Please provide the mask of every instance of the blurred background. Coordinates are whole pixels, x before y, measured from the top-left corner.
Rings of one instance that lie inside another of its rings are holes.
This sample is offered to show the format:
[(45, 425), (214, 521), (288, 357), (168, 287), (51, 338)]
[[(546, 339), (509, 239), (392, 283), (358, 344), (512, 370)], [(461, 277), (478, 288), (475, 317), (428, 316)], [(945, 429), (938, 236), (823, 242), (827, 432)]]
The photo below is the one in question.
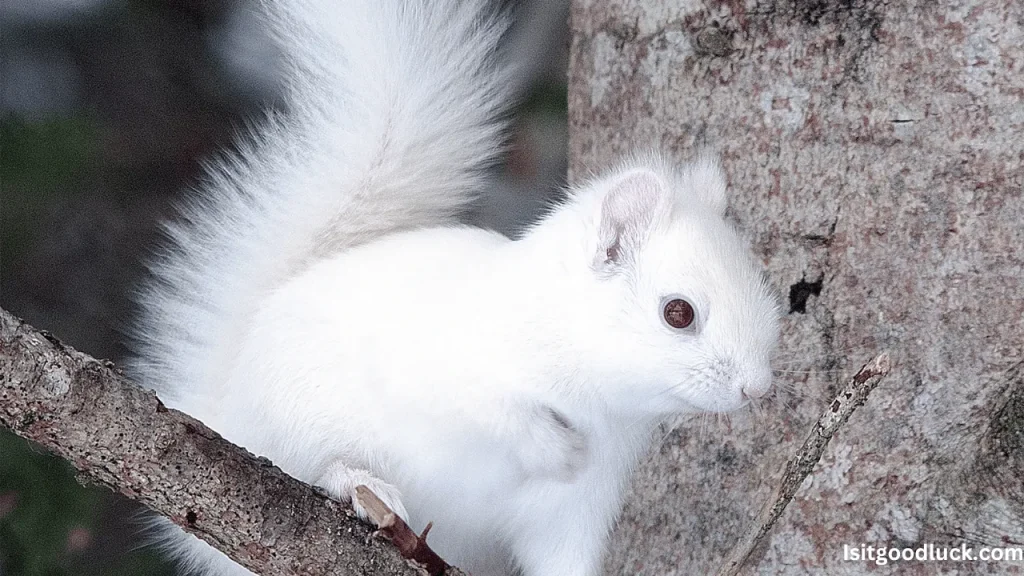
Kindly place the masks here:
[[(267, 107), (279, 107), (276, 49), (263, 32), (252, 0), (1, 0), (0, 5), (0, 306), (82, 351), (120, 363), (127, 353), (122, 330), (132, 314), (131, 292), (144, 270), (142, 262), (158, 241), (156, 222), (173, 216), (172, 201), (202, 176), (202, 162), (217, 150), (231, 146), (234, 136)], [(101, 488), (80, 486), (68, 465), (0, 429), (0, 575), (174, 575), (176, 569), (145, 545), (139, 533), (138, 506)], [(516, 23), (505, 44), (506, 53), (520, 69), (517, 88), (521, 95), (506, 161), (496, 169), (497, 184), (470, 220), (512, 234), (564, 186), (566, 142), (565, 77), (568, 47), (567, 0), (494, 0), (515, 15)]]

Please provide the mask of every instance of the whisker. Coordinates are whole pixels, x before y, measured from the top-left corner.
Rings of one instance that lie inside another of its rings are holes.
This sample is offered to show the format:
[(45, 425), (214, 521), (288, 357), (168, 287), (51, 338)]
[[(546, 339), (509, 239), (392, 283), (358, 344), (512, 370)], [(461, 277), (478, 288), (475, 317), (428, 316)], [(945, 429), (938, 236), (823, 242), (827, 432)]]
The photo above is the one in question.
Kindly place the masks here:
[(749, 403), (749, 409), (752, 416), (756, 424), (759, 424), (765, 420), (766, 416), (766, 412), (762, 401), (754, 401)]
[(841, 373), (843, 370), (835, 369), (785, 369), (773, 368), (771, 372), (778, 374), (829, 374), (831, 375)]
[(798, 383), (782, 380), (781, 380), (774, 383), (773, 389), (777, 391), (796, 396), (804, 397), (808, 395), (807, 393), (809, 387), (805, 385), (798, 387)]
[(666, 431), (655, 445), (660, 447), (671, 434), (676, 430), (676, 426), (666, 426)]
[[(855, 350), (859, 347), (850, 343), (849, 345), (839, 346), (830, 345), (828, 346), (823, 346), (826, 352), (833, 354), (846, 354)], [(804, 354), (804, 352), (794, 351), (788, 351), (784, 349), (781, 349), (776, 352), (776, 357), (782, 359), (789, 357), (793, 357), (797, 354)]]
[(788, 385), (782, 385), (774, 387), (774, 394), (765, 398), (771, 405), (780, 407), (784, 415), (798, 418), (802, 417), (797, 408), (798, 401), (809, 396), (806, 389), (796, 389)]

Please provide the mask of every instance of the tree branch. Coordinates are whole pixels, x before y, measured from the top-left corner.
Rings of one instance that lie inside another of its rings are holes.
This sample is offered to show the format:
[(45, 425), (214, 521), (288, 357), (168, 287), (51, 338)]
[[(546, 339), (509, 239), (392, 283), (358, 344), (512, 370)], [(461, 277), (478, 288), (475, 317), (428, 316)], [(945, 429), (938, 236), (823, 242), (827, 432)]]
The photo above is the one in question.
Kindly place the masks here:
[(426, 536), (432, 527), (432, 523), (428, 523), (421, 535), (416, 535), (400, 516), (396, 514), (366, 486), (361, 485), (356, 487), (356, 497), (378, 528), (378, 533), (390, 540), (398, 549), (403, 557), (414, 560), (425, 569), (429, 576), (443, 576), (452, 568), (426, 544)]
[[(252, 571), (265, 576), (341, 574), (391, 576), (422, 574), (421, 569), (407, 563), (393, 546), (371, 537), (372, 528), (356, 519), (350, 509), (286, 474), (264, 458), (257, 457), (230, 443), (192, 417), (164, 407), (153, 393), (136, 386), (111, 366), (65, 346), (45, 332), (38, 331), (7, 312), (0, 309), (0, 424), (18, 435), (42, 445), (72, 463), (82, 478), (108, 487), (142, 503), (196, 535)], [(462, 573), (452, 568), (447, 573), (454, 576)]]
[(869, 394), (890, 370), (890, 360), (887, 353), (882, 353), (859, 370), (836, 396), (816, 422), (799, 450), (785, 465), (782, 478), (770, 498), (766, 501), (751, 528), (732, 550), (717, 576), (737, 576), (756, 547), (763, 542), (803, 482), (815, 467), (833, 435), (866, 400)]

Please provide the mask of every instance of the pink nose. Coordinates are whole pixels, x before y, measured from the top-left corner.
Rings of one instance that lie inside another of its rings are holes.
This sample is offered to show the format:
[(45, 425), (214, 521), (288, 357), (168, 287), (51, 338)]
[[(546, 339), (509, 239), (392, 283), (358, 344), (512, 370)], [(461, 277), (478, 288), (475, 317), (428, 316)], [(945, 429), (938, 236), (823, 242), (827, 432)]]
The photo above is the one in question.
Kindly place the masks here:
[(771, 387), (772, 378), (770, 370), (764, 373), (754, 376), (748, 379), (744, 384), (741, 391), (742, 395), (748, 399), (755, 399), (760, 398), (767, 394)]
[(756, 399), (763, 397), (767, 391), (767, 389), (762, 389), (758, 387), (745, 386), (741, 391), (741, 393), (744, 398), (749, 400)]

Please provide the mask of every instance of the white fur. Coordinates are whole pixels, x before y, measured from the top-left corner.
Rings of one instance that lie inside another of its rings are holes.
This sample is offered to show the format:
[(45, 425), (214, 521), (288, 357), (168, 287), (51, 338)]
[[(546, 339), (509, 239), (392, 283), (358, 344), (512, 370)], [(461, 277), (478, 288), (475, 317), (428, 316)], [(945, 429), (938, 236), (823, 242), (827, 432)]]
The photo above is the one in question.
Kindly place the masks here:
[(239, 143), (239, 154), (227, 156), (208, 170), (208, 183), (182, 207), (180, 221), (166, 226), (172, 247), (152, 265), (160, 281), (149, 284), (140, 298), (145, 312), (134, 332), (141, 352), (135, 371), (170, 402), (209, 395), (211, 386), (223, 380), (236, 353), (233, 343), (239, 338), (261, 298), (320, 257), (395, 230), (450, 223), (475, 197), (482, 182), (481, 171), (497, 155), (502, 124), (494, 120), (507, 104), (501, 88), (502, 76), (490, 60), (503, 25), (481, 15), (482, 0), (429, 2), (425, 0), (264, 0), (267, 17), (284, 47), (288, 69), (287, 114), (269, 116), (252, 136)]
[[(492, 119), (503, 103), (490, 59), (499, 28), (480, 25), (478, 2), (369, 1), (283, 0), (270, 4), (284, 43), (294, 61), (291, 117), (271, 121), (256, 144), (215, 170), (205, 199), (186, 211), (192, 222), (170, 227), (177, 244), (154, 268), (158, 278), (145, 293), (139, 373), (170, 405), (195, 415), (230, 440), (270, 459), (288, 473), (346, 500), (357, 483), (367, 483), (419, 530), (432, 520), (431, 544), (445, 559), (479, 576), (507, 574), (518, 567), (525, 576), (595, 576), (631, 472), (659, 421), (677, 412), (734, 410), (770, 387), (769, 359), (777, 335), (777, 307), (744, 243), (723, 219), (725, 184), (718, 166), (706, 159), (678, 171), (653, 158), (638, 160), (581, 187), (518, 240), (453, 224), (451, 215), (471, 200), (479, 167), (494, 154), (499, 125)], [(249, 574), (206, 545), (170, 526), (167, 546), (192, 569), (210, 574)], [(669, 297), (685, 297), (698, 311), (693, 327), (676, 331), (662, 321), (662, 303)]]

